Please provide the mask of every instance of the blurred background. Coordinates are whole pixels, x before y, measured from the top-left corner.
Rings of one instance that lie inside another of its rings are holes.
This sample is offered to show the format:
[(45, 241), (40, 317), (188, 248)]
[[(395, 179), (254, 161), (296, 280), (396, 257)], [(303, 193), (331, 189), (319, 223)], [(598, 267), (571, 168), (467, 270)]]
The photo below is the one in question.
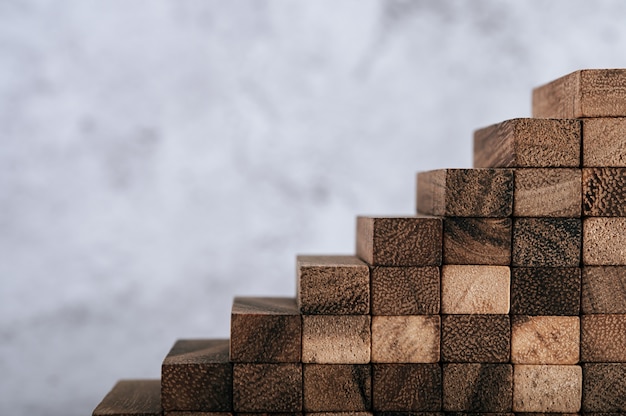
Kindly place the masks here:
[(231, 301), (235, 295), (295, 295), (295, 254), (353, 253), (356, 214), (413, 214), (416, 171), (471, 166), (473, 130), (507, 119), (530, 116), (531, 88), (578, 69), (626, 67), (626, 3), (621, 1), (409, 0), (226, 1), (198, 0), (0, 0), (0, 415), (87, 416), (119, 378), (159, 377), (161, 361), (177, 338), (228, 338)]

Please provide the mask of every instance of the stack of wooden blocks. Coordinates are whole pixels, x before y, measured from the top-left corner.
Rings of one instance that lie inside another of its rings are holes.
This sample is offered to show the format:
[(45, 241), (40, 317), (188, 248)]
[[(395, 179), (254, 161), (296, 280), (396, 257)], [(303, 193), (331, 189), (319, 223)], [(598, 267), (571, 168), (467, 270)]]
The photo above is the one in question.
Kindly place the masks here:
[(155, 415), (284, 414), (413, 415), (419, 413), (573, 413), (604, 414), (626, 412), (626, 70), (588, 70), (576, 72), (533, 90), (533, 118), (509, 120), (474, 132), (474, 169), (444, 169), (417, 174), (417, 217), (358, 217), (356, 256), (299, 256), (297, 260), (297, 298), (235, 298), (232, 311), (230, 340), (178, 340), (162, 364), (162, 380), (128, 380), (119, 382), (94, 412), (94, 416), (137, 414)]

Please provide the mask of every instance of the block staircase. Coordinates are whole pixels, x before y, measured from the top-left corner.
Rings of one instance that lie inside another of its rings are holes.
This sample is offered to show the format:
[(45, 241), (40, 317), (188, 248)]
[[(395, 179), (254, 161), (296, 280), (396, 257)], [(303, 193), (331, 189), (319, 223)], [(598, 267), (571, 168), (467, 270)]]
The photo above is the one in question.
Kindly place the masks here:
[(501, 413), (617, 414), (626, 412), (626, 69), (577, 71), (533, 90), (533, 118), (515, 119), (477, 130), (474, 135), (474, 168), (427, 171), (417, 174), (417, 216), (398, 217), (357, 217), (356, 256), (298, 256), (297, 261), (297, 298), (234, 298), (230, 339), (178, 340), (162, 363), (161, 380), (121, 380), (94, 410), (93, 416), (136, 415), (300, 414), (305, 413), (397, 416), (454, 413)]

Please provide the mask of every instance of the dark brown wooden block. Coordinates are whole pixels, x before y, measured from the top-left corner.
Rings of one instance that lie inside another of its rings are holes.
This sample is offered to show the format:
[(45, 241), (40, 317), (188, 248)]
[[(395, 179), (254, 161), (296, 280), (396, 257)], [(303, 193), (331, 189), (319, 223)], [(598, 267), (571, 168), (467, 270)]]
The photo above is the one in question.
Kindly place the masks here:
[(587, 266), (582, 269), (582, 292), (581, 305), (583, 314), (626, 314), (626, 267), (614, 266)]
[(491, 413), (510, 412), (512, 408), (512, 366), (508, 364), (443, 364), (443, 410), (447, 412), (472, 412)]
[(604, 314), (600, 315), (583, 315), (581, 318), (581, 362), (626, 362), (626, 315), (622, 314)]
[(193, 411), (216, 412), (232, 412), (232, 365), (229, 361), (229, 340), (198, 340), (179, 340), (175, 343), (162, 363), (161, 374), (162, 383), (161, 394), (162, 407), (166, 411)]
[(610, 363), (588, 363), (583, 365), (583, 388), (582, 411), (588, 414), (587, 412), (610, 413), (619, 413), (623, 414), (626, 410), (626, 364)]
[(624, 231), (626, 228), (626, 218), (622, 217), (618, 218), (597, 218), (592, 217), (583, 219), (583, 237), (582, 260), (584, 265), (612, 265), (619, 266), (626, 265), (626, 234)]
[(520, 217), (581, 217), (581, 169), (565, 169), (543, 168), (541, 169), (515, 169), (515, 181), (513, 215)]
[(372, 386), (373, 392), (373, 411), (394, 412), (437, 412), (441, 410), (442, 404), (442, 378), (441, 367), (437, 364), (372, 364), (373, 376)]
[(562, 365), (572, 365), (579, 363), (580, 339), (580, 320), (578, 316), (518, 316), (511, 316), (511, 362), (517, 364), (539, 364)]
[(370, 362), (371, 352), (371, 319), (369, 315), (303, 315), (302, 349), (302, 362), (307, 363), (330, 364), (365, 364)]
[(522, 268), (511, 268), (511, 314), (524, 315), (569, 315), (578, 316), (580, 312), (581, 269), (577, 267), (569, 268)]
[(232, 306), (231, 323), (230, 358), (234, 362), (261, 363), (282, 362), (299, 362), (301, 358), (301, 319), (295, 299), (291, 298), (253, 297), (236, 297)]
[[(385, 411), (383, 412), (375, 412), (374, 415), (377, 416), (445, 416), (446, 414), (442, 412), (418, 412), (406, 411), (402, 412), (392, 411)], [(512, 415), (501, 415), (504, 416), (514, 416)], [(344, 415), (347, 416), (349, 415)]]
[[(305, 412), (304, 415), (319, 416), (374, 416), (373, 412), (362, 411), (356, 412), (352, 411), (348, 411), (346, 412)], [(377, 415), (379, 415), (378, 412)], [(255, 415), (250, 415), (253, 416)]]
[(513, 223), (513, 230), (512, 265), (524, 267), (576, 267), (580, 266), (581, 238), (581, 220), (576, 218), (516, 218)]
[(341, 365), (307, 364), (303, 366), (304, 382), (304, 412), (350, 412), (371, 410), (371, 365)]
[(437, 266), (441, 264), (442, 254), (442, 222), (440, 218), (421, 216), (412, 217), (357, 217), (357, 254), (361, 259), (374, 266)]
[(478, 218), (448, 217), (444, 220), (443, 247), (443, 264), (490, 265), (509, 265), (511, 260), (511, 248), (512, 222), (510, 218)]
[(584, 139), (582, 143), (583, 159), (582, 167), (626, 167), (626, 118), (590, 118), (582, 120), (582, 129)]
[(622, 217), (626, 216), (626, 168), (612, 167), (602, 167), (600, 168), (585, 168), (582, 172), (583, 198), (583, 216), (606, 217)]
[(443, 265), (441, 272), (441, 309), (443, 314), (508, 314), (510, 307), (510, 268), (506, 266), (464, 265)]
[(626, 69), (593, 69), (591, 70), (580, 70), (557, 79), (549, 83), (534, 89), (532, 99), (532, 116), (539, 118), (573, 118), (596, 117), (618, 117), (626, 115)]
[(580, 163), (581, 129), (580, 120), (568, 119), (519, 118), (506, 121), (477, 130), (474, 134), (474, 168), (535, 167), (578, 167)]
[(438, 314), (440, 309), (440, 269), (436, 267), (384, 267), (378, 266), (371, 269), (371, 315), (417, 315)]
[(297, 300), (300, 312), (306, 314), (356, 315), (361, 314), (368, 314), (370, 310), (370, 271), (368, 265), (354, 256), (297, 256), (297, 263)]
[(441, 351), (442, 362), (477, 363), (505, 363), (509, 361), (510, 355), (510, 320), (508, 315), (443, 315), (442, 320)]
[(277, 364), (251, 364), (235, 363), (233, 370), (233, 407), (236, 412), (302, 412), (303, 382), (302, 365), (293, 363)]
[(381, 363), (435, 363), (439, 361), (440, 355), (440, 315), (416, 315), (414, 316), (372, 316), (372, 354), (371, 361)]
[(161, 387), (160, 380), (119, 380), (112, 389), (103, 399), (98, 405), (93, 412), (93, 416), (157, 416), (161, 415), (160, 390)]
[(581, 409), (582, 390), (582, 370), (580, 366), (570, 365), (515, 365), (513, 381), (513, 411), (520, 412), (576, 413)]
[(417, 180), (417, 211), (422, 214), (441, 216), (464, 217), (507, 217), (511, 215), (513, 203), (513, 170), (509, 169), (443, 169), (418, 173)]
[[(165, 416), (234, 416), (234, 413), (230, 412), (212, 412), (190, 411), (167, 411), (162, 413)], [(272, 416), (281, 416), (279, 415), (288, 416), (298, 416), (300, 415), (288, 414), (272, 414)], [(248, 416), (261, 416), (264, 414), (260, 413), (258, 414), (248, 414)], [(246, 415), (245, 413), (238, 413), (237, 416), (241, 416)]]

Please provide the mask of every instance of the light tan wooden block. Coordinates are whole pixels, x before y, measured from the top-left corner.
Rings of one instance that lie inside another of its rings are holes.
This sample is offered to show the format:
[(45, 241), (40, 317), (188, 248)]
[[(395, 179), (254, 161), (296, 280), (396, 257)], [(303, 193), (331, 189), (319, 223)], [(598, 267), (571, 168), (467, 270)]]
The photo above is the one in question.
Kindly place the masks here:
[(369, 315), (303, 315), (302, 352), (302, 363), (333, 364), (365, 364), (370, 362), (371, 352), (371, 320)]
[(582, 129), (583, 133), (582, 150), (583, 154), (582, 161), (582, 167), (626, 167), (626, 118), (591, 118), (582, 120)]
[(582, 398), (582, 367), (573, 365), (514, 365), (513, 376), (513, 412), (537, 412), (574, 413), (580, 411)]
[(584, 265), (626, 265), (626, 218), (622, 217), (603, 218), (595, 218), (591, 217), (583, 220), (582, 260)]
[(595, 315), (583, 315), (581, 318), (581, 362), (626, 362), (626, 315), (622, 314), (599, 314)]
[(440, 315), (419, 315), (415, 316), (372, 316), (372, 362), (383, 363), (435, 363), (439, 361), (440, 355)]
[(544, 168), (542, 169), (515, 169), (515, 181), (513, 215), (520, 217), (581, 217), (581, 169), (564, 169)]
[(556, 364), (563, 365), (579, 363), (580, 337), (580, 318), (576, 316), (512, 316), (511, 321), (512, 326), (511, 341), (511, 362), (515, 364)]
[(506, 266), (460, 265), (443, 265), (441, 274), (442, 288), (441, 310), (443, 314), (508, 314), (510, 306), (510, 268)]

